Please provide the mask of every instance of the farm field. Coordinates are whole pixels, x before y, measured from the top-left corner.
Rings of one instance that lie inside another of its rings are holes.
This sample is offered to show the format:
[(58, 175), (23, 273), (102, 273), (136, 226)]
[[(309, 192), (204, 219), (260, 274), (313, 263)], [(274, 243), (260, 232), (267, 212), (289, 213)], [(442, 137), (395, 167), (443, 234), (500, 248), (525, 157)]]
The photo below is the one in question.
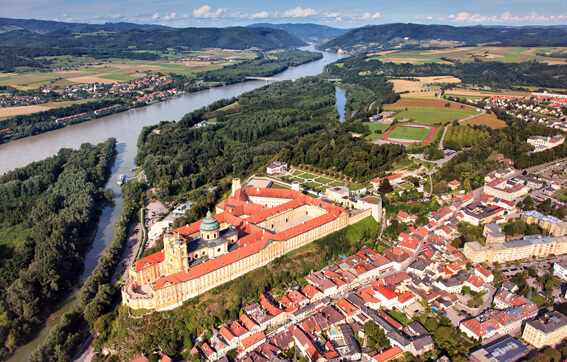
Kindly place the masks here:
[(448, 108), (449, 109), (410, 109), (407, 111), (402, 111), (396, 115), (397, 119), (408, 118), (416, 122), (431, 125), (438, 123), (445, 124), (457, 119), (465, 118), (465, 117), (476, 114), (476, 111), (468, 110), (456, 110)]
[(389, 133), (388, 138), (394, 138), (412, 140), (421, 141), (425, 140), (431, 131), (431, 129), (427, 128), (408, 127), (404, 125), (405, 126), (400, 126), (395, 128)]
[(462, 62), (472, 62), (476, 58), (486, 61), (515, 62), (524, 62), (534, 60), (547, 63), (551, 65), (558, 64), (563, 64), (564, 60), (557, 58), (548, 57), (542, 54), (553, 52), (564, 52), (567, 48), (561, 47), (490, 47), (479, 46), (477, 47), (469, 47), (427, 50), (423, 49), (398, 52), (394, 53), (388, 52), (375, 53), (370, 59), (377, 59), (384, 62), (405, 63), (418, 64), (433, 63), (452, 64), (448, 59), (458, 60)]
[[(126, 81), (144, 76), (146, 72), (153, 72), (172, 73), (189, 76), (201, 72), (218, 69), (228, 64), (234, 64), (235, 61), (251, 59), (257, 56), (255, 52), (240, 52), (216, 50), (182, 53), (174, 56), (167, 56), (169, 60), (147, 61), (130, 60), (115, 58), (102, 60), (86, 57), (75, 58), (67, 56), (46, 58), (54, 61), (56, 66), (70, 66), (81, 62), (94, 63), (103, 63), (98, 65), (83, 66), (73, 70), (46, 72), (7, 73), (0, 75), (0, 86), (10, 86), (22, 90), (29, 90), (48, 85), (63, 86), (80, 83), (92, 83), (96, 82), (108, 84), (120, 81)], [(215, 61), (196, 61), (192, 60), (175, 62), (171, 60), (187, 57), (189, 56), (206, 58), (211, 57), (220, 59)], [(278, 53), (273, 53), (276, 58)]]
[(461, 123), (464, 124), (473, 126), (476, 125), (484, 125), (489, 127), (493, 129), (499, 129), (505, 127), (506, 125), (505, 121), (499, 119), (493, 114), (483, 114), (463, 122)]
[(48, 103), (37, 105), (24, 106), (16, 107), (0, 108), (0, 119), (7, 117), (9, 117), (28, 114), (45, 111), (51, 109), (61, 107), (66, 107), (75, 104), (85, 103), (91, 100), (79, 100), (77, 101), (65, 101), (52, 103)]
[[(435, 109), (458, 110), (465, 110), (476, 111), (475, 107), (460, 104), (433, 97), (421, 98), (411, 97), (413, 98), (403, 98), (392, 104), (383, 105), (383, 109), (388, 111), (393, 110), (405, 110), (405, 108), (420, 109)], [(449, 107), (445, 107), (448, 102), (450, 105)]]
[(424, 85), (435, 83), (459, 83), (462, 81), (460, 79), (452, 76), (431, 76), (427, 77), (418, 77), (419, 81), (407, 79), (390, 79), (389, 82), (393, 83), (394, 87), (394, 91), (399, 93), (404, 92), (416, 93), (418, 92), (423, 93), (427, 92), (429, 95), (434, 96), (425, 86), (420, 86), (420, 82)]
[(468, 98), (476, 98), (496, 96), (515, 96), (522, 97), (530, 94), (526, 92), (498, 92), (482, 91), (468, 90), (462, 89), (455, 88), (445, 91), (444, 95), (450, 96), (454, 96)]

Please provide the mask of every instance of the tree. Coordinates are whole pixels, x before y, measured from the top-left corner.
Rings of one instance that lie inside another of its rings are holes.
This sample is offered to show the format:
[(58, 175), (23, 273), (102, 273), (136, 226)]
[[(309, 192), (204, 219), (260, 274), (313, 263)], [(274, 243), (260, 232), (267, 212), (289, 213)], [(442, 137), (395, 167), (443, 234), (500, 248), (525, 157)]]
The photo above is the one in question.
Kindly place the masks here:
[(394, 189), (390, 182), (388, 178), (384, 178), (379, 187), (379, 191), (384, 193), (386, 194), (392, 192)]
[(561, 359), (561, 353), (557, 350), (553, 348), (549, 347), (548, 347), (543, 351), (543, 355), (544, 354), (549, 358), (550, 362), (559, 362)]

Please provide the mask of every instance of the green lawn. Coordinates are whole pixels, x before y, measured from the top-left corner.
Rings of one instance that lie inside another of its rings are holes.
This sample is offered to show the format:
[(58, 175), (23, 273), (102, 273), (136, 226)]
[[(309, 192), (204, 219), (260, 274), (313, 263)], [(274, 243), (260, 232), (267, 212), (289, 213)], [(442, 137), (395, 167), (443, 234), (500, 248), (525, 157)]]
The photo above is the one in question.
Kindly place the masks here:
[(307, 179), (316, 179), (319, 175), (314, 174), (305, 172), (305, 173), (299, 176), (300, 177)]
[[(369, 126), (368, 127), (371, 132), (367, 137), (366, 135), (366, 140), (373, 141), (381, 139), (383, 133), (391, 126), (387, 124), (368, 122), (363, 122), (363, 125)], [(382, 133), (374, 133), (378, 130), (382, 131)]]
[(150, 309), (130, 309), (130, 312), (132, 316), (138, 316), (142, 315), (151, 311)]
[(344, 184), (344, 182), (336, 181), (334, 182), (333, 182), (330, 184), (328, 185), (333, 187), (336, 186), (343, 186)]
[(305, 187), (307, 187), (311, 189), (318, 189), (321, 185), (319, 183), (313, 182), (306, 182), (302, 184)]
[(354, 183), (348, 183), (348, 186), (350, 190), (355, 191), (361, 189), (365, 187), (365, 185), (358, 184)]
[(531, 300), (540, 308), (545, 304), (547, 303), (546, 299), (539, 294), (533, 291)]
[(302, 175), (304, 173), (303, 171), (295, 170), (294, 169), (293, 175), (298, 176)]
[(322, 177), (318, 177), (320, 178), (316, 178), (315, 181), (321, 183), (321, 184), (325, 184), (333, 182), (333, 180), (328, 178)]
[(425, 140), (431, 131), (431, 129), (427, 128), (412, 127), (398, 126), (388, 135), (389, 138), (393, 138), (413, 140), (421, 141)]
[(6, 228), (0, 228), (0, 260), (11, 257), (14, 248), (21, 242), (31, 235), (33, 229), (27, 229), (20, 225), (17, 225), (12, 227)]
[(271, 184), (270, 188), (279, 189), (290, 189), (290, 187), (283, 185), (278, 184), (276, 183), (272, 183), (272, 186)]
[(445, 109), (427, 109), (423, 108), (421, 109), (411, 109), (401, 112), (396, 115), (397, 119), (408, 118), (413, 120), (417, 123), (421, 123), (431, 125), (438, 123), (445, 124), (457, 119), (464, 118), (471, 115), (477, 114), (477, 111), (462, 109), (463, 110)]
[(293, 181), (297, 181), (300, 182), (300, 183), (304, 181), (304, 179), (297, 177), (293, 177), (289, 180)]
[(554, 197), (559, 200), (564, 202), (567, 201), (567, 190), (563, 189), (559, 189), (555, 194)]
[(409, 323), (409, 321), (405, 314), (404, 314), (401, 312), (394, 310), (390, 310), (389, 309), (388, 314), (404, 326), (404, 327), (408, 325)]

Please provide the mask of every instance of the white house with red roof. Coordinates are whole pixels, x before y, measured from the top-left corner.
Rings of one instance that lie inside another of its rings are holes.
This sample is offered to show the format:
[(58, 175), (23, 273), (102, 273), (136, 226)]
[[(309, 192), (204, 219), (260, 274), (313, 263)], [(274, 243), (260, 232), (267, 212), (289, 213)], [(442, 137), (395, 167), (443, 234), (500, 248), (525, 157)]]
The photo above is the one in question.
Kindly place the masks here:
[(485, 283), (489, 283), (493, 281), (494, 277), (492, 273), (484, 267), (479, 264), (475, 267), (474, 271), (474, 275), (475, 275), (481, 278)]
[(380, 300), (382, 306), (387, 309), (391, 309), (398, 304), (398, 299), (399, 295), (387, 287), (382, 285), (374, 286), (374, 296)]

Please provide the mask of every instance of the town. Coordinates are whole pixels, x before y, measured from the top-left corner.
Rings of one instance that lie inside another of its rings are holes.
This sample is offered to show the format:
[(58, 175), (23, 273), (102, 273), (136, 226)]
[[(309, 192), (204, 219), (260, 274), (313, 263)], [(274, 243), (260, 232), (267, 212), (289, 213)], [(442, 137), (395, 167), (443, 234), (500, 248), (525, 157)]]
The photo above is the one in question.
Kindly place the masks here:
[[(451, 193), (435, 196), (441, 207), (429, 213), (425, 224), (420, 224), (417, 216), (401, 211), (389, 217), (381, 203), (374, 203), (378, 209), (371, 214), (386, 225), (401, 224), (408, 228), (392, 239), (382, 239), (389, 247), (378, 253), (368, 246), (349, 256), (345, 255), (321, 270), (313, 271), (305, 277), (305, 284), (294, 283), (283, 293), (266, 293), (259, 295), (259, 302), (245, 306), (238, 320), (230, 321), (203, 333), (191, 351), (192, 355), (211, 361), (227, 361), (227, 357), (248, 361), (278, 360), (292, 354), (307, 361), (335, 360), (389, 361), (429, 355), (441, 338), (432, 325), (445, 325), (461, 343), (472, 347), (468, 357), (471, 361), (516, 361), (526, 356), (530, 349), (554, 344), (567, 337), (567, 317), (549, 307), (548, 299), (564, 303), (566, 295), (557, 288), (567, 277), (567, 266), (557, 257), (567, 253), (567, 223), (551, 214), (553, 210), (565, 210), (565, 203), (551, 197), (567, 180), (545, 176), (565, 168), (565, 161), (546, 167), (519, 172), (504, 158), (502, 168), (486, 176), (484, 188), (465, 193), (458, 181), (449, 183)], [(405, 184), (403, 174), (373, 180), (371, 189), (353, 191), (346, 187), (328, 187), (324, 193), (309, 191), (325, 202), (352, 209), (350, 218), (357, 213), (356, 205), (378, 191), (382, 183)], [(248, 195), (255, 195), (254, 202), (273, 203), (261, 187), (286, 186), (278, 176), (298, 172), (284, 162), (277, 161), (267, 167), (265, 177), (250, 177), (241, 190)], [(239, 206), (239, 180), (232, 186), (236, 199), (229, 198), (217, 206), (217, 213), (232, 207), (231, 214), (254, 214), (262, 210), (261, 205), (245, 204)], [(131, 273), (136, 280), (157, 273), (151, 271), (163, 257), (161, 252), (138, 261)], [(166, 224), (158, 226), (174, 244), (178, 234), (189, 235), (198, 225), (167, 232)], [(461, 242), (465, 228), (476, 228), (481, 234), (477, 241)], [(123, 303), (148, 308), (134, 299), (131, 290), (123, 294)], [(515, 224), (534, 226), (536, 233), (512, 230)], [(270, 224), (274, 222), (267, 215), (250, 217)], [(437, 361), (459, 360), (457, 356), (436, 356)], [(297, 190), (301, 183), (294, 181), (287, 187)], [(214, 216), (224, 224), (227, 216)], [(206, 260), (217, 259), (208, 251)], [(228, 230), (221, 231), (231, 243)], [(284, 230), (286, 226), (275, 226), (275, 230)], [(544, 287), (539, 284), (542, 279), (548, 280)], [(176, 274), (173, 284), (183, 277)], [(236, 211), (244, 205), (249, 211)], [(149, 300), (146, 295), (141, 297), (144, 304)]]

